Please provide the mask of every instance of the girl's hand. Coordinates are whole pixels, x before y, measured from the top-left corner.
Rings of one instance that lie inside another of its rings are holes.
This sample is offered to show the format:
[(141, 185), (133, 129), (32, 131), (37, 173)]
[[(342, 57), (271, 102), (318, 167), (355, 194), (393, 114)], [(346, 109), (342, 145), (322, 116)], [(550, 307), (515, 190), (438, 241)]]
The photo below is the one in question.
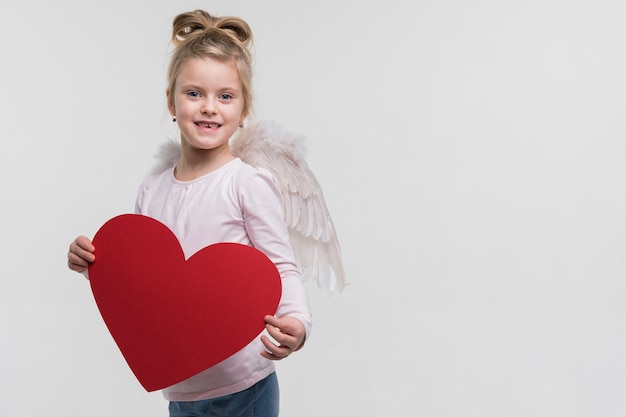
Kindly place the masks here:
[(304, 324), (299, 319), (289, 316), (279, 318), (269, 315), (265, 316), (266, 326), (269, 334), (278, 344), (274, 344), (266, 335), (261, 336), (261, 340), (267, 350), (262, 352), (261, 355), (266, 358), (272, 360), (280, 360), (285, 358), (298, 349), (303, 345), (306, 336)]
[(84, 236), (79, 236), (69, 245), (68, 260), (68, 266), (71, 270), (82, 273), (87, 269), (89, 264), (95, 260), (95, 256), (94, 253), (95, 249), (90, 239)]

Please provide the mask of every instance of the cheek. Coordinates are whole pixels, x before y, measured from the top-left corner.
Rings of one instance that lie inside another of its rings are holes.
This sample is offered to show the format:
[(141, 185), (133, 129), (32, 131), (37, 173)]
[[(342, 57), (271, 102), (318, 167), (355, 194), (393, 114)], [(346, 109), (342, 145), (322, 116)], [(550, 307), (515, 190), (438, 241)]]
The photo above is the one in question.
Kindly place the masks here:
[(247, 117), (248, 110), (245, 104), (243, 104), (239, 109), (238, 113), (238, 117), (243, 118)]
[(193, 104), (188, 101), (182, 100), (174, 100), (173, 105), (177, 113), (182, 115), (185, 114), (189, 114), (194, 112), (194, 108)]

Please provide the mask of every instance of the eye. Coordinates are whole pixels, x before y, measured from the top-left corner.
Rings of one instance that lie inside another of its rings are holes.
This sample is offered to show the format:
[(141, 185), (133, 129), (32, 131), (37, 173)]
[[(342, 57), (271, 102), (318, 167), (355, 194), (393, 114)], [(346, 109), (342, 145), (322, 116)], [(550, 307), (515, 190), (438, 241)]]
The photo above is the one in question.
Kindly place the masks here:
[(230, 100), (234, 97), (230, 94), (226, 93), (223, 93), (219, 95), (219, 99), (222, 100)]
[(200, 93), (198, 91), (192, 90), (193, 91), (188, 91), (187, 94), (188, 96), (193, 97), (195, 98), (200, 97)]

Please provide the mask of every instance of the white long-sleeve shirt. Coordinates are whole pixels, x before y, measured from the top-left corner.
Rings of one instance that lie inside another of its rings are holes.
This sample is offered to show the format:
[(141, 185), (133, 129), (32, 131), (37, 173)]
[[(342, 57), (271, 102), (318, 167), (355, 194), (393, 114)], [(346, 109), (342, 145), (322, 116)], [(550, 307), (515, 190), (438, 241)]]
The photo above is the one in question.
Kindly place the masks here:
[[(296, 266), (283, 213), (282, 197), (270, 173), (263, 169), (251, 167), (236, 158), (218, 169), (191, 181), (179, 181), (173, 176), (173, 167), (158, 175), (149, 177), (139, 188), (135, 212), (155, 218), (170, 228), (178, 239), (186, 258), (207, 246), (221, 242), (234, 242), (252, 246), (264, 253), (276, 266), (281, 276), (282, 294), (276, 316), (294, 316), (304, 324), (308, 339), (312, 323), (303, 281)], [(264, 348), (258, 335), (251, 343), (229, 358), (198, 374), (163, 390), (164, 397), (171, 401), (195, 401), (229, 394), (246, 389), (275, 371), (274, 363), (260, 355)], [(171, 335), (185, 343), (193, 343), (193, 335)]]

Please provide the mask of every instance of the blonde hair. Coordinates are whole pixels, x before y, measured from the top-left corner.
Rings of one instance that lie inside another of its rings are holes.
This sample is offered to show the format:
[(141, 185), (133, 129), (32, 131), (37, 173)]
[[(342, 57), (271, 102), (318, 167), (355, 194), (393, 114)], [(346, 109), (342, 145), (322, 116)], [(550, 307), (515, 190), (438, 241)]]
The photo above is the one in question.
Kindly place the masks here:
[[(171, 57), (167, 73), (168, 91), (173, 92), (175, 88), (176, 79), (181, 72), (185, 63), (189, 60), (195, 58), (210, 58), (223, 62), (232, 60), (235, 64), (242, 86), (242, 92), (244, 101), (243, 114), (248, 115), (252, 108), (252, 57), (249, 48), (252, 43), (252, 33), (248, 24), (241, 18), (228, 16), (222, 17), (214, 17), (202, 9), (180, 14), (174, 18), (173, 23), (172, 42), (175, 47)], [(169, 105), (172, 95), (169, 94), (168, 103)]]

